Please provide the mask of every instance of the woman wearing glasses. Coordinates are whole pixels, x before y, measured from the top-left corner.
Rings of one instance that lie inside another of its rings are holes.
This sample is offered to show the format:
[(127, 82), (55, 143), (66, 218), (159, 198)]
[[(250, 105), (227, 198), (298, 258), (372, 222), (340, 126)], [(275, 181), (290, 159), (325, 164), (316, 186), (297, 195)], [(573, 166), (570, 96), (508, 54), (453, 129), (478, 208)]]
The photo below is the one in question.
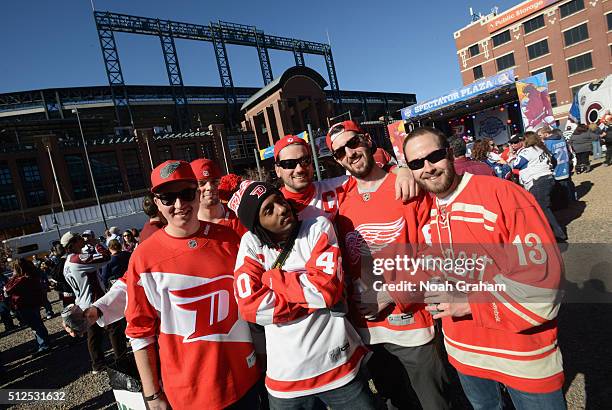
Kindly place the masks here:
[(135, 250), (138, 245), (138, 241), (135, 239), (133, 234), (130, 230), (126, 230), (122, 235), (123, 241), (123, 250), (131, 253)]

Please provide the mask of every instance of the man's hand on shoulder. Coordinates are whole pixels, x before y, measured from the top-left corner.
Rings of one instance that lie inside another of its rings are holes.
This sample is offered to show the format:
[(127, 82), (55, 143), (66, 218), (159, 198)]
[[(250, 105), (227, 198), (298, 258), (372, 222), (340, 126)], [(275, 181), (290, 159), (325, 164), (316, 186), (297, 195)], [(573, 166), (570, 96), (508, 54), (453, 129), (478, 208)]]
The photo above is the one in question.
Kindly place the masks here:
[(405, 203), (419, 194), (419, 188), (413, 176), (412, 171), (408, 168), (403, 167), (403, 168), (396, 167), (391, 171), (397, 176), (395, 184), (396, 200), (400, 199)]

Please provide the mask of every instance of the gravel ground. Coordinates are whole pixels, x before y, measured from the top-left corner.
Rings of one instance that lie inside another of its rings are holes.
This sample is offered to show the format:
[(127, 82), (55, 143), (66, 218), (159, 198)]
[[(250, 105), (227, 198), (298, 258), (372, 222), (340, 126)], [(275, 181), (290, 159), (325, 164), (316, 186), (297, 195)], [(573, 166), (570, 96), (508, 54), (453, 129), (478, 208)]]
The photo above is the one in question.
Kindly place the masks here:
[[(59, 316), (45, 322), (54, 346), (50, 354), (32, 358), (30, 352), (36, 347), (30, 330), (21, 330), (0, 334), (0, 349), (7, 372), (0, 376), (0, 389), (47, 388), (65, 392), (66, 401), (42, 404), (23, 404), (11, 408), (44, 409), (103, 409), (115, 407), (112, 393), (105, 373), (91, 375), (86, 342), (73, 340), (64, 332)], [(612, 167), (604, 167), (598, 160), (592, 172), (573, 176), (581, 200), (569, 209), (557, 213), (559, 220), (567, 226), (570, 244), (563, 254), (566, 264), (568, 284), (566, 291), (568, 299), (586, 302), (612, 300), (612, 251), (612, 211), (610, 207), (612, 179)], [(612, 327), (608, 325), (612, 312), (612, 305), (608, 303), (567, 303), (562, 306), (559, 316), (559, 339), (563, 354), (566, 377), (566, 397), (569, 409), (593, 409), (608, 408), (612, 402), (612, 351), (608, 344), (612, 338)], [(58, 314), (61, 309), (61, 304), (54, 301), (53, 307)], [(56, 300), (55, 293), (49, 293), (51, 300)], [(608, 243), (609, 248), (603, 248), (603, 243)], [(5, 330), (0, 323), (0, 331)]]

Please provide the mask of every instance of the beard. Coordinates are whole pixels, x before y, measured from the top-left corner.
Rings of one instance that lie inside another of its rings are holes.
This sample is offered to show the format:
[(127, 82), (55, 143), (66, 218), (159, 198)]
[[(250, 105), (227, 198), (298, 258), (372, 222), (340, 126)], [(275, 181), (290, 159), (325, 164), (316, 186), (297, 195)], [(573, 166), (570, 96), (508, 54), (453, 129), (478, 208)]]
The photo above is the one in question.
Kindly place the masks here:
[[(456, 175), (453, 163), (451, 161), (446, 169), (436, 169), (432, 174), (422, 174), (419, 179), (416, 180), (417, 185), (427, 192), (435, 194), (439, 194), (447, 192), (451, 187), (454, 181)], [(433, 180), (429, 179), (431, 178), (436, 178)]]
[[(350, 172), (351, 175), (357, 178), (363, 178), (369, 175), (371, 172), (375, 163), (372, 155), (370, 150), (366, 150), (360, 154), (362, 158), (361, 159), (362, 163), (357, 169), (349, 164), (346, 169)], [(348, 161), (351, 161), (351, 158), (348, 158)]]

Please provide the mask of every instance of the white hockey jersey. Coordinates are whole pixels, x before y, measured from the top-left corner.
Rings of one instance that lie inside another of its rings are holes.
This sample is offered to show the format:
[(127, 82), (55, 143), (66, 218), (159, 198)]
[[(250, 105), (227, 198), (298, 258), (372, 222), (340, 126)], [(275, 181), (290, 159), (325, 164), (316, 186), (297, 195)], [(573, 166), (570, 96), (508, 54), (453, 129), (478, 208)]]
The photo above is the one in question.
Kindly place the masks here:
[(250, 231), (242, 237), (236, 266), (234, 286), (241, 316), (247, 321), (265, 326), (267, 364), (266, 387), (271, 395), (282, 398), (299, 397), (331, 390), (342, 386), (353, 380), (367, 351), (357, 333), (344, 315), (333, 313), (328, 309), (343, 298), (343, 275), (335, 232), (330, 222), (324, 217), (303, 221), (293, 247), (282, 269), (271, 269), (281, 250), (267, 247)]

